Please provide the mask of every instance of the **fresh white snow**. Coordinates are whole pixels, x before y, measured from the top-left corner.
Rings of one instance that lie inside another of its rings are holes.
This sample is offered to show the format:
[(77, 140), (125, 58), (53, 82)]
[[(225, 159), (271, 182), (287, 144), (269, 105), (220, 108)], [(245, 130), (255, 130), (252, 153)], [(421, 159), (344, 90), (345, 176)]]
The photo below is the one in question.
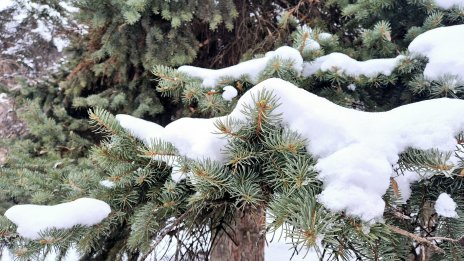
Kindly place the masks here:
[(436, 28), (419, 35), (409, 45), (408, 50), (412, 53), (418, 54), (428, 57), (428, 62), (424, 71), (424, 76), (430, 80), (437, 80), (441, 77), (447, 75), (453, 75), (458, 77), (464, 81), (464, 24), (451, 26)]
[(102, 180), (98, 183), (102, 186), (108, 188), (113, 188), (115, 185), (115, 183), (109, 180), (108, 180), (104, 179), (106, 180)]
[(422, 179), (424, 177), (419, 174), (420, 173), (409, 171), (405, 171), (400, 175), (395, 175), (394, 178), (398, 186), (399, 191), (401, 196), (400, 200), (402, 203), (406, 203), (406, 202), (410, 197), (412, 192), (410, 187), (412, 183), (413, 183)]
[(236, 65), (221, 69), (216, 70), (190, 66), (182, 66), (178, 68), (178, 71), (183, 72), (189, 76), (202, 79), (202, 83), (203, 87), (212, 88), (216, 86), (221, 78), (228, 77), (235, 79), (239, 79), (241, 76), (248, 75), (252, 83), (256, 84), (259, 79), (260, 74), (263, 72), (269, 61), (278, 57), (282, 59), (293, 61), (293, 69), (298, 72), (302, 72), (303, 59), (298, 50), (287, 46), (283, 46), (273, 51), (266, 53), (264, 57), (250, 60)]
[(445, 217), (453, 218), (457, 218), (459, 217), (456, 211), (457, 205), (454, 201), (450, 196), (449, 194), (445, 193), (441, 193), (437, 199), (435, 203), (435, 211), (436, 211), (438, 215)]
[(0, 103), (3, 103), (8, 101), (8, 97), (6, 93), (0, 93)]
[(12, 1), (10, 0), (4, 0), (0, 1), (0, 11), (2, 11), (8, 8), (12, 5)]
[(39, 232), (41, 231), (54, 228), (59, 229), (68, 229), (78, 225), (91, 226), (99, 223), (110, 214), (111, 210), (108, 204), (100, 200), (89, 198), (79, 198), (79, 199), (69, 202), (51, 206), (35, 205), (30, 204), (24, 205), (17, 205), (10, 208), (5, 212), (5, 216), (10, 220), (17, 225), (17, 231), (22, 237), (30, 239), (36, 239), (40, 238)]
[(150, 145), (154, 139), (159, 138), (163, 136), (164, 128), (158, 124), (141, 119), (129, 115), (123, 114), (117, 114), (116, 118), (122, 127), (128, 130), (131, 134), (140, 139), (146, 144), (144, 145), (150, 146)]
[[(213, 124), (218, 120), (224, 120), (228, 117), (244, 121), (245, 117), (242, 112), (244, 106), (254, 104), (253, 99), (263, 90), (273, 91), (274, 95), (280, 99), (281, 104), (273, 113), (282, 114), (284, 127), (299, 132), (307, 141), (307, 149), (319, 159), (316, 168), (319, 172), (319, 177), (324, 183), (324, 190), (318, 197), (319, 201), (332, 211), (345, 211), (349, 215), (360, 217), (366, 221), (373, 221), (382, 217), (384, 206), (383, 196), (390, 184), (390, 177), (393, 171), (392, 166), (397, 163), (399, 153), (410, 147), (424, 150), (434, 148), (444, 151), (453, 151), (456, 145), (455, 135), (464, 129), (464, 119), (461, 114), (464, 109), (464, 100), (446, 98), (424, 101), (403, 106), (387, 112), (377, 113), (369, 113), (341, 107), (295, 86), (288, 82), (278, 79), (268, 79), (255, 86), (240, 98), (235, 109), (227, 116), (209, 119), (182, 118), (171, 123), (158, 133), (149, 133), (173, 144), (182, 156), (194, 159), (208, 158), (218, 161), (226, 161), (224, 149), (227, 142)], [(134, 132), (134, 125), (130, 131)], [(141, 135), (140, 139), (147, 139)]]
[(455, 7), (460, 8), (460, 9), (464, 8), (464, 0), (433, 0), (437, 6), (443, 9), (449, 9)]
[(352, 83), (348, 85), (347, 88), (348, 90), (355, 91), (356, 89), (356, 85)]
[(303, 51), (312, 51), (319, 50), (321, 48), (320, 44), (316, 41), (312, 39), (308, 39), (308, 41), (307, 39), (303, 48)]
[(398, 64), (405, 56), (400, 55), (395, 58), (375, 59), (364, 61), (358, 61), (342, 53), (335, 52), (330, 54), (320, 57), (311, 62), (305, 62), (303, 66), (303, 71), (302, 75), (305, 77), (309, 77), (320, 70), (324, 72), (329, 71), (340, 73), (343, 73), (349, 76), (356, 77), (362, 75), (369, 77), (374, 77), (380, 74), (389, 76)]
[(226, 86), (223, 88), (224, 92), (222, 94), (223, 99), (229, 101), (230, 101), (238, 95), (238, 93), (237, 89), (232, 86)]

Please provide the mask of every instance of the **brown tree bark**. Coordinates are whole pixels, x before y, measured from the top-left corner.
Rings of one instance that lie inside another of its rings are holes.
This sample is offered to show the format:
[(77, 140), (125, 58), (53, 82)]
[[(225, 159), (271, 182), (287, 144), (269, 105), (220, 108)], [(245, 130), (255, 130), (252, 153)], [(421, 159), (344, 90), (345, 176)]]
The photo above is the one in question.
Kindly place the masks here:
[(227, 229), (227, 234), (223, 231), (219, 232), (218, 237), (214, 243), (211, 253), (210, 258), (211, 261), (264, 261), (265, 234), (263, 232), (265, 229), (265, 212), (263, 207), (253, 208), (249, 207), (242, 211), (237, 210), (231, 223), (231, 229)]

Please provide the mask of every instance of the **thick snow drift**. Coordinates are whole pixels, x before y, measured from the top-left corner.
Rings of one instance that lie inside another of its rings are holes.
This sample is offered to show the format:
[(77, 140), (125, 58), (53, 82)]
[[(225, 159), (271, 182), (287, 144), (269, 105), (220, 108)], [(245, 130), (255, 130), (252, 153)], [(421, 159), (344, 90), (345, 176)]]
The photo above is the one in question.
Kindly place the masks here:
[(464, 24), (460, 25), (436, 28), (426, 32), (416, 37), (410, 44), (408, 48), (411, 53), (416, 53), (427, 57), (429, 61), (426, 66), (424, 72), (425, 77), (430, 80), (436, 80), (445, 75), (453, 75), (458, 77), (464, 81)]
[(6, 217), (18, 226), (17, 231), (22, 237), (30, 239), (36, 239), (40, 238), (39, 232), (48, 229), (56, 228), (57, 229), (68, 229), (78, 225), (91, 226), (99, 223), (110, 214), (111, 210), (108, 204), (100, 200), (89, 198), (81, 198), (74, 201), (51, 206), (33, 205), (17, 205), (12, 207), (5, 212)]
[[(282, 114), (284, 126), (298, 132), (307, 139), (307, 150), (319, 158), (316, 167), (319, 172), (319, 177), (324, 183), (324, 191), (318, 196), (320, 202), (333, 211), (345, 211), (350, 215), (359, 217), (366, 221), (382, 217), (385, 202), (381, 198), (389, 186), (392, 167), (398, 160), (398, 154), (410, 147), (424, 150), (434, 148), (444, 151), (454, 150), (456, 143), (455, 137), (464, 127), (464, 118), (462, 114), (464, 107), (464, 100), (442, 98), (406, 105), (387, 112), (377, 113), (369, 113), (341, 107), (295, 86), (288, 82), (278, 79), (268, 79), (255, 86), (240, 98), (236, 107), (228, 117), (244, 120), (242, 112), (244, 106), (254, 104), (253, 100), (262, 90), (272, 91), (275, 96), (279, 98), (281, 104), (274, 112)], [(178, 149), (181, 155), (196, 159), (206, 157), (223, 162), (226, 158), (223, 149), (227, 142), (215, 127), (214, 122), (225, 117), (202, 119), (182, 118), (166, 126), (163, 133), (151, 134), (171, 143)], [(146, 129), (144, 125), (133, 125), (122, 122), (132, 133), (139, 133), (136, 129)], [(147, 140), (142, 134), (139, 139)]]

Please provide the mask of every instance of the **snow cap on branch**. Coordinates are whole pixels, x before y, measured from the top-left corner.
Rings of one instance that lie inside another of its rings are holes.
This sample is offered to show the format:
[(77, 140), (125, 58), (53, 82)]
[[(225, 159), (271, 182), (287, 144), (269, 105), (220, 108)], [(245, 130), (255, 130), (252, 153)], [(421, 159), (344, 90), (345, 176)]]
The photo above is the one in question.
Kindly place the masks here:
[(132, 135), (140, 139), (148, 146), (150, 145), (153, 139), (162, 137), (164, 130), (164, 128), (158, 124), (141, 119), (129, 115), (123, 114), (117, 114), (116, 118), (122, 127), (129, 131)]
[(192, 77), (203, 79), (203, 87), (211, 88), (216, 86), (221, 78), (225, 77), (229, 77), (233, 79), (239, 79), (241, 76), (248, 75), (252, 83), (257, 83), (261, 74), (268, 64), (268, 62), (277, 57), (284, 60), (289, 60), (293, 61), (292, 67), (296, 72), (301, 73), (303, 64), (303, 59), (299, 51), (291, 47), (284, 46), (273, 51), (267, 52), (264, 57), (250, 60), (226, 68), (214, 70), (191, 66), (182, 66), (178, 68), (178, 71), (183, 72)]
[(358, 61), (344, 54), (335, 52), (330, 54), (320, 57), (311, 62), (305, 62), (303, 66), (303, 71), (302, 75), (305, 77), (311, 76), (319, 70), (324, 71), (329, 71), (340, 72), (350, 76), (355, 77), (362, 75), (369, 77), (374, 77), (381, 74), (389, 76), (404, 56), (400, 55), (395, 58), (375, 59), (364, 61)]
[(428, 62), (425, 68), (424, 73), (425, 78), (432, 80), (437, 80), (441, 77), (447, 75), (452, 75), (456, 76), (462, 80), (464, 80), (464, 59), (461, 58), (464, 57), (464, 25), (459, 25), (436, 28), (426, 32), (416, 37), (409, 45), (408, 50), (412, 53), (420, 54), (428, 58)]
[(237, 89), (232, 86), (226, 86), (223, 88), (224, 92), (222, 94), (223, 99), (229, 101), (230, 101), (238, 95), (238, 93)]
[(434, 148), (444, 151), (452, 151), (456, 145), (455, 135), (464, 129), (464, 119), (461, 114), (464, 109), (464, 100), (445, 98), (420, 102), (403, 106), (387, 112), (371, 113), (344, 108), (295, 86), (288, 82), (278, 79), (268, 79), (253, 87), (239, 99), (235, 108), (228, 116), (209, 119), (182, 118), (167, 125), (161, 138), (171, 143), (178, 149), (180, 154), (195, 159), (208, 158), (218, 161), (226, 161), (224, 149), (228, 142), (219, 132), (214, 123), (227, 117), (244, 121), (245, 117), (242, 112), (244, 107), (255, 103), (254, 98), (264, 90), (271, 91), (279, 100), (280, 106), (272, 113), (281, 114), (283, 126), (299, 133), (307, 140), (307, 150), (318, 158), (316, 168), (319, 172), (319, 177), (324, 183), (324, 189), (318, 197), (319, 201), (329, 209), (335, 211), (345, 211), (349, 215), (356, 216), (368, 221), (381, 218), (384, 210), (384, 202), (382, 198), (389, 186), (392, 167), (397, 161), (400, 153), (411, 147), (424, 150)]
[(4, 213), (6, 217), (18, 226), (17, 231), (22, 237), (34, 240), (40, 238), (39, 232), (49, 229), (69, 229), (77, 225), (90, 226), (98, 224), (110, 214), (111, 210), (110, 206), (106, 203), (100, 200), (89, 198), (81, 198), (70, 202), (64, 203), (52, 206), (34, 205), (30, 204), (24, 205), (17, 205), (10, 208)]
[(464, 8), (464, 0), (434, 0), (435, 4), (439, 7), (443, 9), (450, 9), (454, 7), (461, 8), (461, 9)]
[(438, 215), (445, 217), (454, 218), (459, 218), (459, 217), (456, 211), (457, 205), (451, 197), (446, 193), (441, 193), (437, 199), (435, 203), (435, 211), (436, 211)]

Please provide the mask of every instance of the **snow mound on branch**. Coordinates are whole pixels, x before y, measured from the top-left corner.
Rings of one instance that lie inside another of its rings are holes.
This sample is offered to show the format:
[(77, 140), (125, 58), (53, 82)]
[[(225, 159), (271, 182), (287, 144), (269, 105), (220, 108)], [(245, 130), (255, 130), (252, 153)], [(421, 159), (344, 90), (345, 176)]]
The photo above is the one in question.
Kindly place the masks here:
[(437, 199), (435, 203), (435, 211), (436, 211), (438, 215), (445, 217), (453, 218), (457, 218), (459, 217), (456, 211), (457, 205), (451, 197), (446, 193), (441, 193)]
[(252, 83), (256, 84), (258, 81), (261, 74), (267, 66), (268, 62), (277, 57), (287, 60), (293, 60), (293, 69), (299, 73), (302, 71), (303, 59), (298, 50), (287, 46), (283, 46), (273, 51), (266, 53), (264, 57), (243, 62), (236, 65), (221, 69), (216, 70), (190, 66), (182, 66), (178, 68), (178, 71), (183, 72), (192, 77), (203, 79), (203, 87), (211, 88), (216, 86), (221, 78), (228, 77), (235, 79), (239, 79), (241, 76), (248, 75)]
[(443, 151), (453, 151), (456, 145), (455, 135), (464, 129), (464, 119), (461, 114), (464, 109), (464, 100), (443, 98), (410, 104), (386, 112), (370, 113), (344, 108), (295, 86), (288, 82), (278, 79), (268, 79), (253, 87), (239, 99), (236, 108), (227, 116), (209, 119), (180, 118), (165, 127), (164, 132), (157, 134), (160, 138), (173, 144), (181, 155), (196, 159), (208, 158), (218, 161), (226, 162), (227, 156), (224, 152), (227, 141), (214, 124), (218, 120), (224, 120), (228, 117), (242, 121), (246, 119), (242, 112), (245, 106), (254, 104), (253, 98), (264, 90), (271, 91), (279, 100), (280, 106), (273, 111), (277, 114), (282, 114), (283, 126), (301, 134), (307, 141), (306, 145), (309, 152), (318, 157), (316, 168), (319, 172), (319, 179), (324, 182), (324, 189), (318, 197), (319, 201), (332, 211), (344, 211), (348, 214), (369, 221), (381, 218), (384, 210), (384, 202), (382, 198), (390, 184), (390, 177), (393, 171), (393, 165), (397, 163), (400, 153), (411, 147), (424, 150), (434, 148)]
[(430, 30), (416, 37), (410, 44), (408, 48), (409, 52), (423, 55), (429, 59), (424, 71), (424, 76), (428, 79), (433, 80), (437, 80), (441, 77), (447, 75), (454, 75), (464, 80), (464, 58), (464, 25), (456, 25), (454, 26), (442, 27)]
[(390, 75), (398, 64), (405, 56), (400, 55), (395, 58), (375, 59), (364, 61), (358, 61), (342, 53), (335, 52), (333, 53), (319, 57), (311, 62), (305, 62), (303, 66), (303, 71), (302, 75), (305, 77), (309, 77), (320, 70), (324, 72), (331, 71), (339, 73), (343, 73), (350, 76), (355, 77), (362, 75), (369, 77), (374, 77), (380, 74), (388, 76)]
[(224, 92), (222, 94), (223, 99), (229, 101), (230, 101), (238, 95), (238, 91), (232, 86), (226, 86), (223, 88)]
[(164, 130), (164, 128), (158, 124), (141, 119), (129, 115), (123, 114), (117, 114), (116, 118), (122, 127), (129, 131), (131, 134), (140, 139), (149, 147), (153, 140), (154, 139), (162, 137)]
[(464, 8), (464, 0), (434, 0), (435, 4), (439, 7), (443, 9), (450, 9), (454, 7), (463, 8)]
[(109, 180), (102, 180), (98, 183), (102, 186), (108, 188), (113, 188), (115, 185), (115, 183)]
[(29, 204), (25, 205), (17, 205), (10, 208), (4, 213), (6, 217), (18, 226), (17, 231), (22, 237), (34, 240), (40, 238), (39, 232), (48, 229), (56, 228), (57, 229), (68, 229), (78, 225), (91, 226), (99, 223), (110, 214), (111, 210), (108, 204), (100, 200), (89, 198), (82, 198), (69, 202), (52, 206), (34, 205)]

